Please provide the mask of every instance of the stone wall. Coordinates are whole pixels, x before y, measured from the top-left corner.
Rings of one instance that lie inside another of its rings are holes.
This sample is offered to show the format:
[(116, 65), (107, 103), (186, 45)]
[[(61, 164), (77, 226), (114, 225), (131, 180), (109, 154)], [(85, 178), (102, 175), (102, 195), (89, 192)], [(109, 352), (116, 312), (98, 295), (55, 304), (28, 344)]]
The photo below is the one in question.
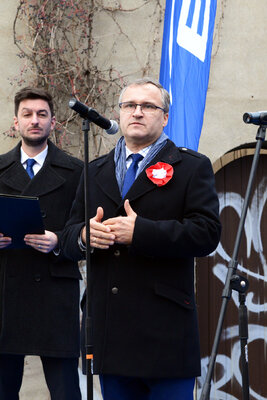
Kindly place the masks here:
[[(215, 31), (209, 84), (204, 121), (199, 150), (215, 161), (229, 150), (244, 143), (254, 141), (256, 133), (255, 126), (244, 125), (242, 118), (244, 112), (251, 111), (264, 110), (266, 101), (265, 82), (265, 69), (267, 54), (264, 50), (264, 41), (266, 34), (266, 24), (267, 10), (262, 0), (218, 0)], [(116, 19), (113, 12), (96, 12), (93, 24), (93, 32), (98, 49), (94, 63), (104, 71), (112, 63), (114, 72), (126, 80), (130, 80), (144, 73), (158, 77), (159, 73), (161, 50), (161, 40), (163, 28), (163, 14), (165, 1), (124, 0), (123, 7), (125, 11), (116, 14)], [(0, 56), (0, 106), (2, 111), (2, 117), (0, 123), (0, 153), (5, 152), (8, 148), (13, 147), (14, 141), (5, 137), (1, 133), (9, 129), (13, 116), (13, 97), (17, 87), (10, 85), (10, 79), (15, 77), (19, 79), (23, 61), (17, 57), (18, 50), (13, 43), (13, 22), (18, 2), (15, 0), (5, 1), (0, 2), (0, 45), (2, 50)], [(103, 0), (103, 4), (112, 11), (112, 6), (118, 6), (118, 1), (112, 0)], [(116, 141), (117, 137), (109, 138), (105, 140)]]
[(10, 77), (20, 77), (21, 60), (17, 56), (17, 50), (13, 42), (13, 22), (19, 1), (13, 0), (2, 0), (0, 3), (0, 50), (1, 48), (0, 57), (0, 108), (2, 113), (0, 123), (0, 154), (4, 153), (14, 146), (15, 141), (3, 135), (2, 132), (9, 130), (12, 122), (14, 113), (13, 98), (16, 91), (16, 87), (10, 84)]
[(218, 0), (218, 5), (211, 66), (209, 86), (207, 97), (204, 121), (200, 142), (199, 151), (207, 155), (214, 161), (231, 149), (246, 143), (255, 141), (257, 127), (253, 125), (246, 125), (242, 118), (244, 113), (253, 111), (266, 110), (267, 106), (266, 79), (266, 68), (267, 56), (265, 40), (267, 31), (266, 24), (267, 10), (262, 0)]

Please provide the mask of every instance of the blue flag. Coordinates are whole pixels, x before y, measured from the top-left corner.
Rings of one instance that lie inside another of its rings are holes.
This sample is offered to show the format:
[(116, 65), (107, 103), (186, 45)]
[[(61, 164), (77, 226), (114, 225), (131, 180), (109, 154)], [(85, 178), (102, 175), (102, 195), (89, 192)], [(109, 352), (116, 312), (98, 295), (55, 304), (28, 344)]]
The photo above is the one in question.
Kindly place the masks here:
[(160, 81), (164, 88), (170, 93), (171, 101), (168, 124), (164, 131), (177, 146), (184, 146), (197, 151), (202, 127), (209, 76), (214, 26), (216, 11), (217, 0), (166, 0), (162, 53), (160, 73)]

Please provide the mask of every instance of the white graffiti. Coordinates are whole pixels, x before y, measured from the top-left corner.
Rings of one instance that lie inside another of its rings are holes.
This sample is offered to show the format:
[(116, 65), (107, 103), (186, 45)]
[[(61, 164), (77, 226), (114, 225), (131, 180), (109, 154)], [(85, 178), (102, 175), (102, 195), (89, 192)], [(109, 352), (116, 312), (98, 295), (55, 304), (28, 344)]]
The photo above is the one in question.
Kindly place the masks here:
[(204, 62), (205, 61), (209, 27), (210, 17), (210, 4), (211, 0), (202, 0), (205, 1), (205, 7), (203, 25), (203, 30), (201, 36), (198, 32), (198, 28), (200, 17), (201, 7), (201, 0), (197, 0), (195, 0), (195, 4), (192, 22), (192, 25), (189, 27), (187, 23), (190, 7), (192, 0), (184, 0), (182, 4), (178, 28), (177, 37), (177, 41), (178, 45), (182, 47), (197, 57), (200, 61)]
[[(259, 267), (257, 272), (251, 270), (249, 265), (242, 265), (240, 262), (237, 266), (237, 273), (246, 274), (249, 280), (255, 279), (259, 282), (267, 283), (267, 269), (266, 258), (263, 252), (263, 247), (261, 235), (261, 225), (263, 212), (267, 198), (267, 178), (263, 178), (255, 191), (249, 208), (248, 209), (244, 229), (247, 251), (246, 256), (248, 260), (251, 255), (252, 249), (258, 254), (259, 260)], [(240, 344), (238, 334), (238, 325), (226, 328), (221, 337), (223, 340), (236, 339), (231, 349), (231, 357), (221, 354), (217, 355), (216, 362), (224, 372), (217, 382), (211, 382), (211, 393), (210, 400), (238, 400), (232, 395), (221, 390), (226, 383), (235, 378), (241, 387), (242, 385), (242, 379), (240, 369)], [(227, 207), (232, 207), (240, 218), (244, 201), (241, 195), (233, 192), (218, 193), (220, 205), (220, 214)], [(218, 263), (213, 267), (213, 273), (224, 285), (228, 270), (227, 266), (232, 257), (226, 252), (221, 241), (216, 250), (210, 256), (219, 255), (224, 262)], [(246, 305), (249, 312), (258, 314), (266, 312), (267, 308), (267, 303), (260, 304), (259, 294), (249, 291), (246, 296)], [(249, 324), (249, 334), (248, 343), (258, 340), (264, 340), (267, 347), (267, 326)], [(202, 388), (207, 371), (209, 359), (210, 358), (206, 357), (201, 360), (202, 375), (197, 380), (197, 398), (200, 398)], [(257, 400), (266, 400), (266, 398), (258, 394), (250, 386), (250, 395)], [(239, 308), (239, 303), (238, 292), (232, 290), (232, 298), (235, 305)]]
[[(222, 354), (218, 354), (216, 358), (216, 363), (219, 364), (223, 372), (219, 380), (215, 382), (211, 381), (211, 391), (209, 400), (241, 400), (228, 393), (221, 391), (220, 389), (235, 377), (240, 386), (242, 386), (242, 378), (239, 365), (240, 363), (240, 344), (238, 339), (232, 347), (231, 358)], [(266, 328), (264, 326), (249, 324), (249, 336), (248, 343), (261, 339), (267, 344)], [(206, 357), (201, 360), (201, 377), (197, 379), (197, 399), (199, 399), (201, 395), (201, 390), (204, 384), (204, 378), (207, 373), (209, 358)], [(239, 326), (233, 326), (227, 328), (222, 335), (226, 340), (238, 337)], [(250, 395), (252, 396), (257, 400), (266, 400), (266, 398), (258, 394), (250, 387)]]
[[(211, 381), (211, 390), (209, 400), (219, 400), (217, 399), (223, 400), (227, 398), (227, 400), (240, 400), (233, 396), (229, 397), (229, 395), (219, 389), (224, 386), (228, 382), (232, 379), (232, 370), (231, 359), (225, 355), (218, 354), (216, 358), (216, 363), (220, 365), (223, 371), (223, 376), (216, 382)], [(201, 395), (201, 390), (204, 384), (204, 378), (207, 374), (209, 359), (209, 357), (206, 357), (201, 360), (201, 377), (197, 378), (197, 399), (199, 400)]]
[[(263, 248), (261, 236), (261, 222), (263, 210), (267, 199), (267, 179), (263, 178), (253, 196), (250, 207), (248, 208), (244, 228), (244, 234), (246, 239), (247, 251), (247, 258), (251, 257), (252, 245), (259, 257), (259, 269), (257, 273), (250, 270), (249, 266), (237, 265), (238, 272), (247, 274), (248, 278), (252, 278), (261, 281), (267, 282), (267, 265), (265, 256), (263, 252)], [(220, 213), (227, 207), (232, 207), (240, 218), (242, 211), (244, 200), (239, 194), (231, 192), (226, 193), (219, 193)], [(248, 292), (246, 303), (248, 310), (255, 313), (263, 312), (267, 310), (267, 303), (259, 304), (258, 298), (253, 302), (254, 292)], [(214, 275), (224, 283), (227, 272), (227, 267), (223, 264), (218, 264), (214, 266), (213, 271)], [(228, 264), (232, 257), (225, 251), (221, 242), (220, 243), (215, 251), (211, 256), (217, 254)], [(238, 307), (238, 293), (233, 291), (233, 300)]]

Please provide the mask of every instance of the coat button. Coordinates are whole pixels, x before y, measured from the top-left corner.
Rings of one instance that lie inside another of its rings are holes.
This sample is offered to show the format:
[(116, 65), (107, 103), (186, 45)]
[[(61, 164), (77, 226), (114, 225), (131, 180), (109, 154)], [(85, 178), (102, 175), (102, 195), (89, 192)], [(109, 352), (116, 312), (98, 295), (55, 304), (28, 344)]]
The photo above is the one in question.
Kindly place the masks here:
[(41, 275), (38, 274), (34, 276), (35, 283), (36, 282), (40, 282), (41, 280)]
[(118, 249), (114, 251), (114, 256), (119, 257), (120, 255), (120, 249), (119, 251)]
[(117, 287), (113, 287), (111, 291), (113, 295), (114, 293), (114, 295), (118, 294), (118, 290), (119, 291)]

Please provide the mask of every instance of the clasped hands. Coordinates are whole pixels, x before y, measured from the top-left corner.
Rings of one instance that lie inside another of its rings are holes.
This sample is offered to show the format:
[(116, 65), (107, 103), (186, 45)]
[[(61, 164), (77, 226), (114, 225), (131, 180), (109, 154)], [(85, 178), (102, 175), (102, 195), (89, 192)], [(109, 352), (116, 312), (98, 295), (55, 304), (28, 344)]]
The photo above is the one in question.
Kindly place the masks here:
[[(125, 200), (124, 205), (126, 216), (120, 216), (112, 218), (102, 221), (104, 216), (104, 211), (102, 207), (98, 207), (97, 210), (96, 216), (90, 219), (90, 246), (94, 248), (107, 249), (115, 243), (124, 244), (128, 245), (131, 244), (134, 230), (135, 222), (137, 215), (133, 210), (130, 205), (129, 200)], [(82, 240), (85, 244), (86, 240), (86, 230), (85, 226), (82, 230)]]
[[(43, 234), (29, 234), (25, 235), (24, 240), (25, 244), (43, 253), (48, 253), (55, 249), (58, 243), (58, 238), (56, 234), (50, 231), (45, 231), (45, 233)], [(5, 237), (1, 232), (0, 235), (0, 249), (3, 249), (9, 246), (12, 242), (12, 238), (8, 237)]]

